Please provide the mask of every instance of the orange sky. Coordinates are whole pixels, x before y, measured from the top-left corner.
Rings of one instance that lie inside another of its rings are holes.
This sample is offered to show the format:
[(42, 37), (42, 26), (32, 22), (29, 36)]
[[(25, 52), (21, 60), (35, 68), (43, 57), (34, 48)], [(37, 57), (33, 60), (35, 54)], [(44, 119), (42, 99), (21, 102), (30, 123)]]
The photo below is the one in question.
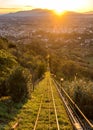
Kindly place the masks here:
[(33, 8), (43, 8), (52, 9), (56, 11), (57, 12), (61, 12), (65, 10), (67, 10), (79, 12), (85, 12), (93, 10), (93, 0), (0, 0), (0, 13), (3, 13), (1, 14), (5, 13), (14, 12), (22, 10), (31, 10)]

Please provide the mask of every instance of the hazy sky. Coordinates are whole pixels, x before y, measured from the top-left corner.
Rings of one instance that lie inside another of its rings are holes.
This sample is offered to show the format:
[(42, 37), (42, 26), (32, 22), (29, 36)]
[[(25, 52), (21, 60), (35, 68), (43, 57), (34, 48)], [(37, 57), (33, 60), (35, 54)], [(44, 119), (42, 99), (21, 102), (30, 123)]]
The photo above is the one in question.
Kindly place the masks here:
[(77, 11), (81, 12), (79, 11), (83, 12), (90, 11), (92, 10), (93, 12), (93, 0), (0, 0), (0, 13), (12, 12), (22, 10), (29, 10), (33, 8), (44, 8), (53, 9), (60, 12), (62, 9), (62, 11), (67, 10)]

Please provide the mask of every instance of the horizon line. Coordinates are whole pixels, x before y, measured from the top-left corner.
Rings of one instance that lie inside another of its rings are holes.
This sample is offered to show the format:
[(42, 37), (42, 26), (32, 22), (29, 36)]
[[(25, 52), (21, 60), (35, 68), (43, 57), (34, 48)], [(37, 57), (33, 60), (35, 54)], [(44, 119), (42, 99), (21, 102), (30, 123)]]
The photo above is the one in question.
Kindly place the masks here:
[[(3, 7), (5, 8), (0, 8), (0, 10), (12, 10), (10, 11), (0, 12), (0, 16), (1, 15), (12, 13), (15, 13), (23, 11), (29, 11), (37, 9), (46, 10), (54, 11), (54, 9), (40, 8), (34, 8), (30, 9), (32, 8), (28, 9), (17, 8), (9, 7), (11, 8)], [(78, 11), (74, 10), (76, 11), (72, 10), (64, 10), (64, 12), (71, 12), (82, 13), (80, 14), (84, 13), (93, 12), (93, 10), (83, 11)], [(33, 6), (28, 6), (31, 7)], [(26, 5), (25, 7), (27, 7)], [(13, 10), (14, 10), (14, 11), (13, 12)]]

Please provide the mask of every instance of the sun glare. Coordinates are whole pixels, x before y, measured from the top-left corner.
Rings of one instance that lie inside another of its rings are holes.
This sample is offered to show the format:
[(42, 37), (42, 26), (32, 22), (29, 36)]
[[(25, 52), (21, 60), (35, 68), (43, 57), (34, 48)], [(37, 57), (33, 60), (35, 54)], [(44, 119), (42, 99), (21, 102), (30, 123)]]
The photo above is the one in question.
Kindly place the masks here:
[(55, 9), (54, 11), (57, 15), (61, 15), (64, 14), (65, 10), (59, 9)]
[[(64, 10), (71, 11), (77, 11), (82, 10), (80, 11), (84, 10), (84, 6), (85, 8), (87, 4), (86, 1), (88, 0), (51, 0), (52, 5), (51, 3), (50, 5), (50, 0), (43, 0), (45, 1), (41, 0), (37, 0), (40, 2), (36, 2), (36, 0), (32, 0), (33, 6), (33, 7), (44, 8), (42, 9), (46, 8), (44, 9), (50, 9), (55, 11), (55, 13), (59, 15), (64, 13), (66, 11)], [(28, 5), (32, 4), (31, 3), (31, 0), (28, 0)]]

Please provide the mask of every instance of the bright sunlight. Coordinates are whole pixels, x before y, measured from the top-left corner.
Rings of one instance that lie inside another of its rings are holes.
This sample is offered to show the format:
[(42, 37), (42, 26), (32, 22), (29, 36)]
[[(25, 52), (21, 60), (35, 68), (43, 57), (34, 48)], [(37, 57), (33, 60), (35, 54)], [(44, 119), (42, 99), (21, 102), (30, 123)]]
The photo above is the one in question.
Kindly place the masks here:
[[(35, 0), (31, 0), (33, 1), (29, 0), (27, 1), (29, 6), (30, 5), (31, 5), (36, 8), (43, 8), (44, 10), (44, 8), (48, 9), (53, 10), (58, 14), (60, 14), (64, 12), (65, 11), (75, 11), (80, 12), (78, 11), (82, 12), (87, 9), (86, 8), (86, 7), (88, 3), (87, 4), (87, 0), (37, 0), (39, 1)], [(21, 0), (23, 1), (25, 0)]]
[[(69, 0), (66, 0), (62, 1), (64, 0), (60, 0), (56, 3), (55, 1), (53, 5), (54, 5), (53, 9), (58, 15), (62, 14), (66, 11), (68, 10), (71, 11), (83, 11), (83, 8), (82, 7), (87, 3), (85, 1), (77, 0), (73, 1), (71, 0), (67, 1)], [(82, 9), (81, 10), (81, 8), (82, 8)]]
[(54, 11), (57, 15), (61, 15), (64, 14), (65, 10), (64, 8), (60, 7), (55, 7), (57, 8), (53, 9)]

